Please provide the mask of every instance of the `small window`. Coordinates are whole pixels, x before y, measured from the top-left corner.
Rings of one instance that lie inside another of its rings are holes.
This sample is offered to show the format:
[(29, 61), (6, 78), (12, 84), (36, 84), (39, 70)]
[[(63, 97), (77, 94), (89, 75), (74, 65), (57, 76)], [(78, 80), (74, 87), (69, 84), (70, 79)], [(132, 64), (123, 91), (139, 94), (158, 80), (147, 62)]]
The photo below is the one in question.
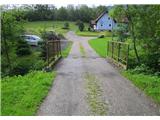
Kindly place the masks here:
[(100, 25), (103, 26), (103, 24)]
[(108, 17), (108, 20), (110, 20), (110, 17)]
[(111, 24), (108, 25), (111, 27)]

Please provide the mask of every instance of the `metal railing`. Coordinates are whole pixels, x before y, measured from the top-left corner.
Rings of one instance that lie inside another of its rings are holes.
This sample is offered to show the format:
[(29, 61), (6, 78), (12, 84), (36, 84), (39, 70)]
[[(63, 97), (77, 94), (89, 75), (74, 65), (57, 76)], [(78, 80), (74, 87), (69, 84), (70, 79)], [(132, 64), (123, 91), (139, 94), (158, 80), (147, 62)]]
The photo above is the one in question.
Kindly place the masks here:
[(119, 66), (124, 67), (122, 68), (126, 69), (128, 68), (128, 64), (129, 50), (129, 44), (122, 42), (112, 41), (108, 41), (107, 54), (108, 57), (112, 59), (111, 60)]

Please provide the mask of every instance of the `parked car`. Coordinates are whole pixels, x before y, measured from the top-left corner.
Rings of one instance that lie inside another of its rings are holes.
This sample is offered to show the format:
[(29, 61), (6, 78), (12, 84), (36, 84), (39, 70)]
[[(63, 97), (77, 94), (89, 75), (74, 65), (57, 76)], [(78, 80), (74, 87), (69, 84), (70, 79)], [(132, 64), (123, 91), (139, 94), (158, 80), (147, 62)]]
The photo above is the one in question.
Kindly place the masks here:
[(38, 43), (43, 40), (38, 36), (34, 35), (23, 35), (21, 36), (25, 39), (23, 40), (26, 40), (28, 44), (36, 46), (38, 46)]

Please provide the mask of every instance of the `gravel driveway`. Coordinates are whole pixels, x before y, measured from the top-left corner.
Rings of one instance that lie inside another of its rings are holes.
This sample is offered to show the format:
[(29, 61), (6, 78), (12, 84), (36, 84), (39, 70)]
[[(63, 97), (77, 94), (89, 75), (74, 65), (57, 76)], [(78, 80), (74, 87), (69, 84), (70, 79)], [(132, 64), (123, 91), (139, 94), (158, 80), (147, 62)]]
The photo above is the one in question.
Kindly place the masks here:
[[(45, 99), (41, 105), (38, 111), (37, 115), (65, 115), (69, 116), (74, 115), (160, 115), (160, 107), (155, 104), (138, 89), (128, 80), (121, 76), (118, 71), (113, 68), (104, 58), (100, 58), (90, 46), (89, 47), (88, 41), (91, 37), (81, 37), (76, 35), (71, 31), (67, 33), (66, 37), (74, 42), (71, 51), (69, 55), (66, 59), (62, 59), (56, 66), (57, 76), (50, 91)], [(80, 43), (83, 48), (85, 52), (85, 55), (82, 55), (80, 48)], [(91, 94), (92, 91), (95, 91), (96, 94)], [(91, 80), (85, 80), (89, 78)]]

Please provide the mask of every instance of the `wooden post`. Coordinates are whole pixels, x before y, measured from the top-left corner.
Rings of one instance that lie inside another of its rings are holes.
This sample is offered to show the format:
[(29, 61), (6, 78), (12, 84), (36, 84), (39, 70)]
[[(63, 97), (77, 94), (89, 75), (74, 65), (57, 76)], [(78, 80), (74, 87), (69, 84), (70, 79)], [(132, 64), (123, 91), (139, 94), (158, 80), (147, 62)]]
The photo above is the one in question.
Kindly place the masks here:
[(107, 55), (109, 58), (109, 40), (107, 43)]
[(128, 64), (129, 52), (129, 45), (127, 45), (127, 50), (126, 63), (126, 69), (128, 69)]
[(59, 45), (60, 55), (61, 57), (61, 41), (59, 39)]
[(49, 67), (49, 46), (47, 41), (46, 45), (46, 49), (47, 57), (47, 64)]
[(112, 57), (114, 60), (113, 56), (114, 52), (114, 42), (112, 42)]
[(118, 43), (118, 63), (120, 59), (119, 60), (120, 56), (120, 51), (121, 45), (122, 44)]

